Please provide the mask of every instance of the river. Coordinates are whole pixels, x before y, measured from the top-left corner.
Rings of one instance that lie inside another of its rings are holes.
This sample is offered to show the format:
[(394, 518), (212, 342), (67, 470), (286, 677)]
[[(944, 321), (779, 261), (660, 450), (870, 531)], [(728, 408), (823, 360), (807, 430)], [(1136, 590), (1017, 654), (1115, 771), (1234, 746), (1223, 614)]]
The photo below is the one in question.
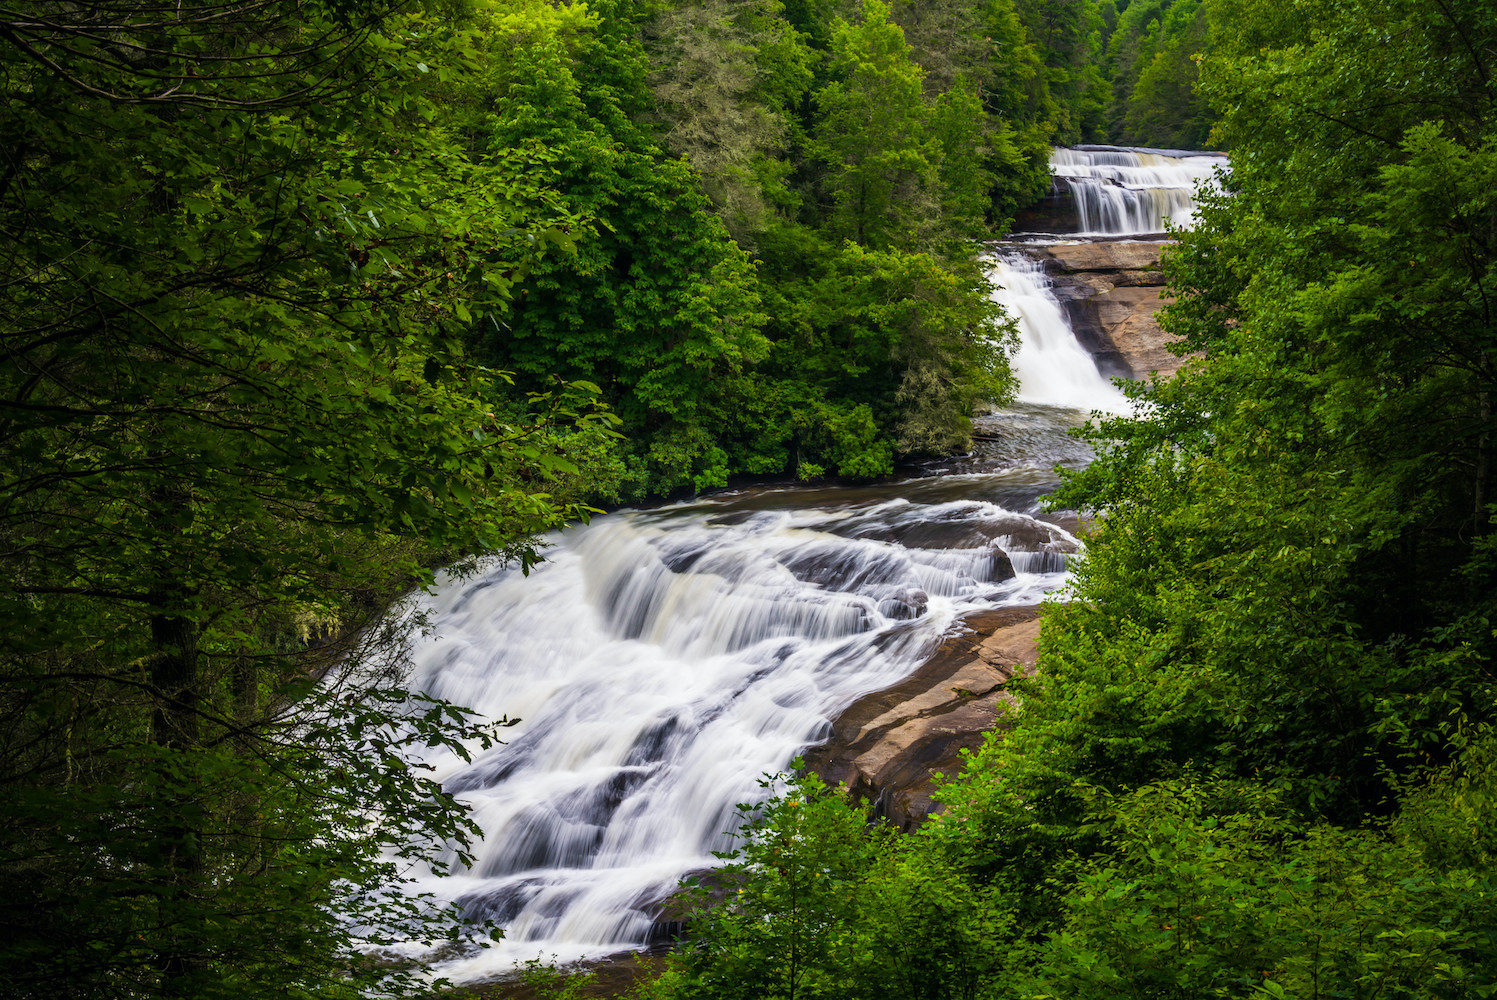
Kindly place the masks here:
[[(978, 609), (1035, 603), (1062, 585), (1080, 543), (1039, 505), (1056, 483), (1055, 465), (1078, 467), (1090, 458), (1085, 445), (1065, 435), (1093, 410), (1120, 412), (1129, 405), (1073, 337), (1042, 268), (1025, 256), (1023, 242), (998, 246), (990, 256), (995, 295), (1018, 321), (1022, 343), (1013, 361), (1022, 383), (1017, 404), (979, 418), (975, 452), (930, 466), (926, 477), (856, 488), (764, 487), (648, 510), (620, 511), (547, 538), (546, 560), (527, 577), (499, 565), (464, 579), (444, 579), (428, 601), (436, 630), (416, 651), (414, 686), (486, 713), (522, 718), (502, 745), (468, 763), (446, 755), (425, 761), (470, 806), (484, 833), (471, 870), (450, 857), (413, 886), (506, 928), (503, 942), (447, 960), (439, 971), (459, 983), (496, 977), (537, 956), (567, 964), (649, 944), (659, 905), (684, 874), (713, 865), (713, 852), (731, 848), (736, 804), (762, 797), (761, 779), (825, 736), (838, 712), (860, 696), (895, 683), (922, 664), (961, 615)], [(1222, 158), (1081, 146), (1054, 154), (1057, 182), (1077, 208), (1079, 232), (1116, 238), (1159, 231), (1161, 217), (1188, 222), (1190, 191)]]

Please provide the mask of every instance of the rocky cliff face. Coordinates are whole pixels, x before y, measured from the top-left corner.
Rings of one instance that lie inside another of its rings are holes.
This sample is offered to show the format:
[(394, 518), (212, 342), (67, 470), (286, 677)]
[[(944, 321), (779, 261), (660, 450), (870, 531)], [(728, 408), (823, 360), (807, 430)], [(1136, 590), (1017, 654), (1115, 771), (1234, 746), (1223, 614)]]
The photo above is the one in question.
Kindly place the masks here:
[(1110, 241), (1060, 244), (1028, 248), (1031, 255), (1042, 260), (1079, 341), (1093, 354), (1103, 375), (1137, 379), (1171, 375), (1185, 362), (1166, 348), (1173, 338), (1160, 329), (1154, 313), (1170, 300), (1161, 296), (1164, 280), (1159, 257), (1167, 242)]

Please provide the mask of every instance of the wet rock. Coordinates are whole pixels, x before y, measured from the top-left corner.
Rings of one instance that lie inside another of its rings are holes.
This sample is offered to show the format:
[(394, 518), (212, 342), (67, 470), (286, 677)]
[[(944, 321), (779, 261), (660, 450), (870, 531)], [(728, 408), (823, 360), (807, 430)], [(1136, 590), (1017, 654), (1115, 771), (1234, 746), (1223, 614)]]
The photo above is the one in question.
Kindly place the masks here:
[(911, 589), (904, 589), (880, 602), (879, 609), (880, 614), (892, 620), (912, 620), (925, 614), (928, 606), (928, 595), (923, 591)]
[(1104, 241), (1029, 247), (1026, 252), (1044, 261), (1077, 339), (1092, 353), (1104, 375), (1137, 379), (1172, 375), (1186, 360), (1170, 352), (1167, 346), (1177, 338), (1161, 330), (1154, 314), (1171, 300), (1161, 295), (1164, 278), (1159, 259), (1166, 242)]
[(1015, 232), (1054, 234), (1076, 233), (1080, 228), (1080, 218), (1074, 196), (1069, 185), (1061, 183), (1052, 183), (1051, 188), (1039, 203), (1017, 213), (1013, 228)]
[(1129, 241), (1091, 241), (1032, 248), (1034, 252), (1048, 262), (1047, 270), (1054, 274), (1076, 274), (1084, 280), (1096, 281), (1099, 285), (1111, 277), (1113, 285), (1144, 285), (1161, 286), (1165, 283), (1160, 261), (1161, 249), (1168, 243)]
[(1051, 525), (1023, 514), (1003, 514), (984, 518), (974, 518), (969, 515), (949, 520), (931, 519), (894, 524), (880, 524), (861, 526), (855, 533), (856, 537), (895, 542), (904, 549), (957, 550), (988, 548), (1001, 538), (1004, 547), (1028, 550), (1063, 541), (1063, 536)]
[(1075, 543), (1068, 539), (1057, 526), (1035, 519), (1014, 519), (1005, 524), (999, 541), (1010, 551), (1053, 551), (1071, 553), (1077, 550)]
[(962, 749), (975, 749), (998, 721), (998, 702), (1009, 699), (1002, 687), (1017, 673), (1033, 669), (1040, 618), (1036, 607), (1020, 607), (977, 612), (963, 618), (963, 632), (948, 638), (926, 664), (901, 683), (858, 700), (837, 718), (827, 741), (805, 753), (806, 766), (830, 783), (846, 783), (853, 793), (873, 801), (877, 812), (902, 830), (914, 829), (938, 808), (932, 801), (933, 773), (954, 775), (960, 771)]

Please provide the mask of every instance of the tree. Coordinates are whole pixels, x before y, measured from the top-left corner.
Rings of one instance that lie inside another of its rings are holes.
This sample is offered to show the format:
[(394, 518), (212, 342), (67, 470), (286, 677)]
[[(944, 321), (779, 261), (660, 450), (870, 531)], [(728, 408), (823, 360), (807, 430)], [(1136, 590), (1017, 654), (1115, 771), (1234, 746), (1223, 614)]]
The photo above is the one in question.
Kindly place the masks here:
[(757, 233), (767, 227), (789, 196), (783, 185), (784, 169), (779, 160), (789, 144), (794, 112), (811, 86), (816, 55), (800, 34), (783, 18), (778, 0), (742, 4), (716, 0), (712, 3), (662, 6), (643, 26), (651, 69), (649, 82), (655, 105), (654, 116), (662, 121), (662, 145), (673, 154), (684, 157), (699, 175), (704, 189), (738, 245), (752, 249)]
[(929, 227), (938, 214), (940, 148), (935, 142), (915, 139), (923, 135), (927, 117), (922, 85), (923, 74), (887, 5), (877, 0), (865, 0), (859, 23), (836, 22), (832, 38), (832, 81), (815, 95), (819, 116), (815, 134), (815, 154), (830, 167), (826, 185), (834, 204), (830, 220), (833, 233), (877, 249), (916, 245), (930, 236)]
[(729, 469), (714, 429), (731, 419), (724, 404), (726, 387), (765, 352), (757, 284), (748, 256), (731, 240), (688, 163), (665, 158), (641, 121), (650, 107), (646, 58), (638, 33), (639, 14), (630, 3), (594, 3), (580, 22), (540, 43), (522, 34), (504, 46), (504, 59), (490, 64), (484, 85), (494, 108), (477, 128), (484, 149), (497, 156), (520, 150), (558, 193), (569, 211), (599, 223), (577, 240), (575, 254), (548, 257), (531, 268), (526, 292), (503, 322), (481, 324), (471, 332), (476, 348), (491, 363), (515, 370), (526, 390), (542, 391), (554, 373), (599, 384), (630, 435), (628, 492), (634, 496), (725, 484)]
[(855, 998), (883, 994), (914, 998), (979, 997), (993, 964), (983, 952), (994, 935), (1008, 930), (1000, 901), (965, 884), (958, 872), (917, 849), (914, 842), (870, 821), (870, 809), (810, 775), (791, 779), (779, 776), (764, 783), (778, 793), (761, 807), (743, 807), (741, 842), (709, 880), (689, 886), (682, 902), (693, 929), (693, 942), (676, 956), (646, 995), (675, 998)]
[(1096, 0), (1015, 0), (1014, 4), (1025, 28), (1028, 40), (1039, 49), (1046, 71), (1048, 90), (1056, 105), (1055, 136), (1061, 142), (1094, 141), (1101, 137), (1102, 115), (1105, 104), (1105, 86), (1100, 69), (1102, 17)]
[[(491, 740), (483, 720), (399, 689), (403, 631), (383, 611), (404, 589), (430, 581), (436, 558), (483, 550), (529, 562), (528, 535), (584, 512), (565, 480), (606, 429), (591, 415), (593, 387), (577, 384), (516, 404), (503, 374), (474, 365), (461, 351), (468, 323), (496, 319), (537, 246), (562, 243), (574, 221), (503, 156), (474, 160), (426, 94), (427, 83), (458, 80), (470, 67), (471, 39), (428, 11), (280, 3), (209, 3), (170, 8), (124, 0), (90, 5), (44, 4), (0, 20), (0, 57), (7, 83), (0, 207), (4, 367), (0, 374), (0, 526), (7, 582), (0, 596), (0, 775), (9, 807), (0, 830), (5, 995), (236, 997), (317, 992), (392, 974), (359, 961), (353, 947), (427, 922), (420, 906), (376, 892), (406, 858), (463, 838), (467, 822), (451, 798), (408, 768), (404, 746)], [(340, 899), (373, 892), (360, 926), (339, 915)]]
[(1112, 77), (1112, 96), (1108, 116), (1108, 131), (1117, 142), (1178, 148), (1197, 149), (1206, 147), (1215, 117), (1196, 88), (1198, 75), (1195, 57), (1211, 49), (1211, 6), (1198, 0), (1168, 1), (1131, 3), (1122, 14), (1108, 44), (1107, 61)]

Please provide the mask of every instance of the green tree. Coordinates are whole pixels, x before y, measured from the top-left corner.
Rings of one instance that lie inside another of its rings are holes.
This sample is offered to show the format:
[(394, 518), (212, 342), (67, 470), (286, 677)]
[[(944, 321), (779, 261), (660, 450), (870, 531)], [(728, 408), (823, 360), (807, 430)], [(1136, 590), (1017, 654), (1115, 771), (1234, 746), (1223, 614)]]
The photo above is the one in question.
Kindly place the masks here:
[(1102, 137), (1102, 117), (1105, 106), (1105, 84), (1101, 71), (1103, 19), (1096, 0), (1015, 0), (1015, 6), (1026, 30), (1027, 37), (1039, 50), (1045, 69), (1049, 94), (1055, 101), (1055, 136), (1061, 142), (1095, 141)]
[(741, 847), (725, 856), (727, 863), (701, 884), (689, 887), (684, 902), (694, 938), (646, 993), (659, 998), (855, 998), (883, 994), (914, 998), (978, 997), (993, 966), (986, 951), (992, 936), (1008, 927), (1001, 901), (966, 884), (956, 871), (914, 848), (914, 842), (870, 821), (870, 810), (810, 775), (786, 781), (782, 776), (765, 787), (786, 786), (761, 807), (742, 809)]
[(1114, 142), (1194, 149), (1207, 147), (1214, 115), (1197, 88), (1198, 73), (1195, 57), (1211, 50), (1211, 5), (1197, 0), (1142, 0), (1129, 5), (1120, 17), (1107, 47), (1107, 67), (1112, 78), (1112, 94), (1108, 116), (1108, 131)]
[(631, 437), (628, 491), (633, 495), (724, 484), (730, 470), (716, 440), (718, 426), (731, 420), (723, 403), (728, 386), (766, 350), (756, 279), (747, 255), (733, 243), (687, 162), (665, 158), (640, 120), (650, 108), (646, 60), (632, 3), (596, 3), (570, 31), (536, 40), (522, 32), (503, 44), (503, 59), (489, 63), (485, 85), (492, 109), (479, 126), (479, 142), (491, 156), (523, 155), (572, 212), (598, 222), (577, 237), (575, 254), (553, 255), (531, 266), (524, 294), (503, 319), (477, 325), (471, 333), (483, 357), (515, 371), (529, 391), (542, 391), (553, 374), (599, 384)]
[(1172, 5), (1161, 28), (1163, 37), (1151, 60), (1142, 69), (1128, 100), (1125, 141), (1176, 148), (1199, 149), (1209, 146), (1214, 117), (1198, 93), (1196, 60), (1210, 48), (1209, 5), (1186, 2)]
[(1424, 861), (1417, 843), (1376, 832), (1350, 831), (1327, 825), (1304, 826), (1286, 818), (1270, 790), (1236, 783), (1160, 783), (1100, 806), (1109, 830), (1107, 856), (1083, 868), (1067, 895), (1067, 926), (1047, 943), (1026, 993), (1037, 996), (1144, 997), (1198, 996), (1417, 997), (1480, 997), (1492, 991), (1491, 898), (1469, 871), (1439, 872)]
[(1021, 923), (1048, 938), (1021, 987), (1027, 994), (1121, 996), (1483, 996), (1492, 989), (1490, 840), (1473, 831), (1494, 825), (1489, 734), (1494, 712), (1489, 458), (1493, 178), (1490, 12), (1477, 3), (1444, 6), (1438, 19), (1415, 3), (1352, 0), (1344, 4), (1224, 4), (1218, 25), (1231, 26), (1203, 61), (1202, 86), (1235, 157), (1226, 192), (1208, 198), (1199, 224), (1166, 259), (1175, 301), (1163, 318), (1197, 356), (1174, 380), (1135, 391), (1149, 415), (1102, 426), (1098, 461), (1069, 480), (1057, 501), (1103, 510), (1069, 601), (1046, 615), (1039, 677), (1020, 686), (1021, 706), (945, 794), (952, 808), (934, 835), (952, 858), (1021, 893)]
[(895, 453), (936, 453), (964, 448), (970, 440), (970, 416), (979, 401), (1006, 399), (1014, 389), (997, 310), (983, 293), (986, 285), (975, 261), (943, 261), (930, 254), (868, 249), (849, 241), (836, 246), (802, 227), (786, 227), (766, 233), (761, 241), (767, 309), (773, 320), (764, 328), (774, 345), (759, 371), (773, 388), (746, 393), (741, 412), (756, 419), (745, 420), (746, 446), (798, 471), (805, 464), (853, 475), (888, 474)]
[(981, 6), (981, 29), (989, 47), (980, 80), (984, 110), (991, 125), (988, 147), (988, 173), (992, 180), (988, 218), (995, 232), (1005, 231), (1016, 211), (1037, 201), (1050, 186), (1049, 155), (1059, 113), (1051, 93), (1041, 53), (1030, 38), (1012, 0), (988, 0)]
[(831, 233), (877, 249), (917, 245), (931, 237), (930, 226), (939, 217), (940, 193), (938, 173), (941, 151), (936, 141), (923, 138), (928, 115), (922, 89), (923, 74), (899, 26), (890, 20), (890, 8), (879, 0), (865, 0), (859, 23), (835, 22), (832, 38), (832, 81), (816, 93), (815, 155), (830, 167), (825, 184), (834, 205), (829, 218)]
[(781, 5), (773, 0), (749, 4), (718, 0), (712, 3), (662, 6), (643, 26), (651, 67), (649, 82), (664, 148), (686, 159), (701, 177), (703, 187), (739, 245), (751, 249), (757, 233), (767, 227), (790, 196), (783, 183), (786, 170), (781, 158), (789, 145), (797, 108), (811, 86), (818, 55), (781, 15)]
[[(406, 747), (491, 741), (485, 722), (399, 688), (407, 628), (382, 613), (403, 590), (430, 581), (433, 560), (473, 551), (532, 561), (526, 537), (584, 512), (567, 483), (577, 455), (596, 449), (607, 429), (589, 417), (593, 388), (578, 384), (517, 404), (504, 377), (465, 358), (461, 336), (472, 321), (498, 318), (522, 269), (575, 222), (529, 179), (519, 159), (473, 159), (426, 87), (458, 80), (472, 65), (471, 37), (439, 12), (272, 3), (169, 6), (123, 1), (83, 6), (52, 4), (0, 23), (6, 94), (0, 209), (4, 367), (0, 374), (0, 515), (6, 583), (0, 594), (0, 781), (8, 803), (0, 835), (2, 994), (16, 997), (321, 995), (398, 973), (360, 961), (356, 948), (400, 933), (447, 934), (420, 905), (382, 890), (411, 859), (468, 833), (454, 800), (408, 766)], [(339, 915), (358, 896), (361, 924)]]

